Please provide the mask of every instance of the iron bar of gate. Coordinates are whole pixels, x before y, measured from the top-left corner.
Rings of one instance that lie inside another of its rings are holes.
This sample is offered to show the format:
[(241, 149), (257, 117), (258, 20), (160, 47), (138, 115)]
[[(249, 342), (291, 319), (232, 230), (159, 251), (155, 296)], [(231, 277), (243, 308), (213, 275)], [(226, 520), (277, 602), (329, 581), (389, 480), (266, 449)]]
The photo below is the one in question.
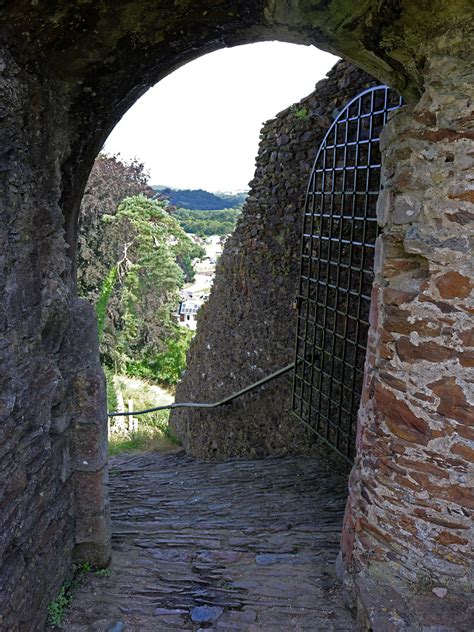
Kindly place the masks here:
[(292, 408), (296, 418), (351, 463), (355, 450), (356, 419), (361, 393), (369, 324), (368, 319), (372, 283), (375, 242), (378, 233), (376, 203), (380, 188), (380, 163), (379, 136), (389, 113), (402, 105), (402, 98), (386, 86), (377, 86), (360, 93), (345, 106), (327, 132), (320, 146), (309, 178), (303, 216), (299, 293), (297, 297), (298, 311)]
[(108, 417), (136, 415), (140, 415), (167, 409), (186, 408), (211, 409), (219, 407), (230, 403), (234, 400), (246, 394), (271, 381), (292, 370), (295, 366), (295, 361), (256, 382), (225, 398), (214, 403), (195, 403), (191, 402), (181, 403), (175, 403), (167, 405), (159, 406), (139, 411), (125, 412), (109, 412)]

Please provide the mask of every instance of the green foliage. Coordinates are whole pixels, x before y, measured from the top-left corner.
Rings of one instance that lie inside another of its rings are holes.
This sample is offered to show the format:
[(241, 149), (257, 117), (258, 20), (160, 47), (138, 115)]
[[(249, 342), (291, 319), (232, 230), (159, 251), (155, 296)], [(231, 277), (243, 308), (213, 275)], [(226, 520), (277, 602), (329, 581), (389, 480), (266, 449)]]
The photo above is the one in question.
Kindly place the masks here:
[(79, 562), (75, 567), (75, 576), (76, 580), (83, 577), (86, 573), (92, 572), (93, 568), (93, 567), (89, 562), (85, 561), (86, 562)]
[(166, 343), (166, 348), (163, 352), (153, 356), (146, 356), (139, 359), (129, 360), (126, 365), (125, 370), (128, 375), (169, 385), (176, 385), (180, 379), (182, 374), (186, 367), (186, 355), (194, 334), (190, 330), (180, 327), (175, 327), (173, 332), (170, 335)]
[(186, 367), (186, 356), (193, 337), (193, 332), (184, 328), (179, 328), (176, 332), (174, 337), (170, 338), (167, 343), (167, 348), (165, 352), (157, 356), (156, 361), (158, 379), (162, 382), (172, 385), (177, 384), (181, 377)]
[(104, 215), (102, 220), (107, 226), (105, 233), (110, 248), (116, 253), (114, 264), (105, 277), (97, 307), (99, 323), (103, 322), (102, 352), (105, 363), (116, 367), (119, 371), (133, 366), (134, 362), (141, 362), (162, 352), (166, 347), (166, 341), (175, 328), (174, 314), (179, 300), (179, 290), (185, 279), (183, 267), (190, 273), (192, 260), (203, 256), (204, 251), (187, 236), (175, 218), (165, 211), (163, 202), (148, 199), (142, 195), (123, 199), (114, 215)]
[(107, 306), (115, 284), (118, 277), (118, 269), (117, 265), (114, 265), (107, 275), (103, 282), (101, 291), (95, 307), (97, 316), (98, 328), (99, 342), (102, 338), (105, 322)]
[(61, 628), (67, 609), (71, 603), (76, 589), (84, 583), (86, 574), (94, 571), (94, 567), (88, 562), (74, 564), (71, 578), (65, 581), (58, 594), (57, 598), (49, 604), (47, 608), (48, 612), (48, 624), (52, 627)]
[(48, 606), (48, 624), (53, 627), (61, 627), (68, 607), (71, 601), (71, 596), (66, 594), (65, 585), (60, 590), (56, 600), (52, 601)]
[(196, 234), (200, 236), (217, 235), (227, 235), (233, 232), (241, 212), (240, 208), (234, 209), (226, 209), (218, 211), (208, 210), (194, 210), (178, 209), (173, 212), (173, 216), (177, 219), (185, 232)]
[(310, 112), (308, 108), (304, 107), (300, 107), (296, 104), (290, 107), (290, 111), (296, 118), (300, 119), (305, 120), (309, 118)]
[(193, 281), (195, 277), (195, 272), (193, 266), (193, 261), (203, 259), (206, 255), (206, 249), (188, 238), (186, 241), (178, 241), (176, 244), (175, 253), (176, 261), (180, 267), (183, 273), (185, 282), (189, 283)]
[(103, 568), (105, 569), (100, 569), (95, 571), (94, 574), (99, 577), (106, 578), (104, 577), (109, 577), (113, 574), (112, 573), (111, 569), (107, 568)]

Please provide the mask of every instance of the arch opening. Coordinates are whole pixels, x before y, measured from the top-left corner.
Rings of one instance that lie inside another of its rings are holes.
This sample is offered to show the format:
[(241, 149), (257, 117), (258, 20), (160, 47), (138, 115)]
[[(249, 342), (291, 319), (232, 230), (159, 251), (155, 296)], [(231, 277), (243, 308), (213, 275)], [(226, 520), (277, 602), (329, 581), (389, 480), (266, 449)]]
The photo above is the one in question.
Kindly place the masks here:
[[(1, 260), (5, 307), (0, 318), (6, 335), (1, 347), (4, 391), (1, 413), (5, 412), (6, 534), (2, 551), (6, 622), (12, 630), (32, 628), (32, 609), (40, 613), (64, 575), (75, 544), (103, 564), (108, 552), (105, 454), (97, 449), (104, 419), (97, 420), (97, 409), (103, 395), (93, 316), (74, 296), (70, 263), (75, 257), (63, 240), (64, 215), (70, 245), (74, 244), (78, 206), (89, 169), (106, 133), (135, 97), (171, 68), (207, 49), (270, 37), (318, 43), (348, 57), (411, 98), (412, 104), (389, 124), (383, 139), (385, 193), (379, 203), (386, 234), (377, 256), (377, 273), (373, 296), (372, 334), (369, 344), (370, 369), (364, 389), (358, 448), (361, 456), (353, 473), (343, 546), (344, 563), (354, 571), (361, 600), (371, 582), (383, 576), (422, 586), (427, 577), (456, 597), (469, 585), (469, 468), (472, 457), (468, 443), (472, 406), (469, 377), (472, 336), (469, 322), (472, 279), (470, 236), (472, 217), (468, 187), (470, 135), (465, 132), (473, 98), (469, 97), (472, 50), (471, 2), (440, 3), (435, 13), (426, 5), (368, 2), (359, 5), (330, 2), (316, 8), (308, 3), (237, 3), (215, 3), (211, 9), (184, 1), (170, 9), (143, 1), (43, 7), (26, 1), (5, 3), (1, 17), (2, 148), (1, 169), (5, 239)], [(86, 496), (97, 501), (89, 516), (92, 528), (84, 530), (75, 517), (75, 503)], [(429, 611), (414, 618), (437, 626), (444, 615), (431, 595)], [(18, 604), (26, 605), (18, 622)], [(452, 608), (461, 616), (465, 607)]]

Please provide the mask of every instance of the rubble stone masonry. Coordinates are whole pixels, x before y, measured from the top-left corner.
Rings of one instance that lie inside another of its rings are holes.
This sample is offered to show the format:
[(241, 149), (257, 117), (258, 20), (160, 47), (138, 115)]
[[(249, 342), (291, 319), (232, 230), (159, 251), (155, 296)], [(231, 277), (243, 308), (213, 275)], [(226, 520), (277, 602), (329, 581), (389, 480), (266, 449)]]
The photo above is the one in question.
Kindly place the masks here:
[[(334, 119), (348, 101), (364, 89), (379, 82), (350, 64), (340, 61), (317, 86), (313, 93), (263, 125), (252, 187), (235, 231), (228, 240), (218, 266), (210, 300), (199, 312), (197, 333), (188, 356), (188, 367), (176, 394), (176, 401), (216, 401), (251, 384), (294, 361), (297, 312), (294, 305), (299, 281), (303, 208), (310, 170), (323, 137)], [(301, 425), (291, 413), (292, 372), (223, 408), (208, 411), (190, 410), (173, 411), (171, 424), (189, 452), (200, 457), (221, 459), (227, 456), (243, 454), (252, 456), (304, 452), (315, 449), (315, 436)]]
[(343, 538), (343, 552), (346, 568), (370, 576), (402, 578), (419, 585), (425, 583), (468, 590), (472, 581), (472, 511), (474, 507), (474, 371), (473, 230), (474, 215), (473, 180), (474, 152), (472, 66), (444, 56), (431, 59), (426, 71), (426, 90), (415, 108), (405, 107), (394, 115), (382, 134), (384, 192), (379, 198), (378, 213), (384, 231), (377, 244), (376, 279), (373, 289), (371, 319), (364, 391), (359, 415), (357, 463), (350, 480), (350, 495)]
[[(275, 0), (155, 1), (143, 0), (60, 2), (1, 0), (0, 19), (0, 628), (13, 632), (43, 631), (47, 604), (55, 598), (74, 557), (105, 565), (110, 553), (107, 492), (105, 396), (93, 310), (75, 297), (74, 278), (77, 219), (82, 195), (93, 161), (108, 135), (129, 107), (152, 85), (183, 64), (213, 50), (267, 39), (316, 45), (344, 57), (399, 91), (410, 104), (394, 116), (384, 134), (384, 189), (378, 208), (385, 235), (379, 241), (365, 388), (359, 422), (358, 457), (351, 479), (343, 542), (345, 576), (367, 613), (367, 594), (384, 596), (379, 580), (403, 580), (407, 586), (440, 585), (452, 593), (469, 585), (472, 494), (473, 348), (472, 262), (473, 194), (472, 78), (473, 0), (434, 1), (326, 0), (322, 2)], [(247, 353), (245, 369), (227, 373), (238, 345), (218, 348), (212, 340), (202, 343), (204, 365), (200, 376), (191, 360), (189, 382), (178, 394), (206, 399), (225, 395), (230, 377), (233, 391), (290, 359), (293, 345), (286, 322), (293, 321), (288, 270), (296, 270), (296, 224), (304, 180), (320, 138), (351, 91), (342, 76), (319, 101), (307, 102), (313, 129), (307, 128), (304, 115), (281, 114), (276, 125), (264, 129), (266, 156), (260, 155), (252, 196), (242, 223), (221, 264), (233, 268), (231, 285), (216, 290), (233, 305), (224, 342), (230, 342), (238, 326), (249, 318), (256, 324), (254, 341), (239, 341)], [(248, 429), (243, 410), (234, 407), (230, 424), (213, 422), (217, 445), (239, 454), (251, 442), (257, 454), (280, 451), (289, 437), (295, 450), (304, 450), (308, 440), (304, 433), (291, 435), (283, 406), (280, 418), (245, 403), (260, 434)], [(268, 389), (268, 410), (286, 389), (283, 379)], [(224, 362), (216, 393), (205, 372), (216, 371), (215, 359)], [(200, 454), (215, 454), (210, 435), (204, 434)], [(393, 619), (388, 627), (370, 622), (373, 630), (397, 630)], [(259, 206), (254, 195), (257, 189), (266, 201)], [(255, 297), (262, 296), (257, 317)], [(230, 449), (229, 428), (236, 447)], [(372, 580), (377, 588), (365, 590)]]
[(67, 150), (66, 125), (62, 111), (64, 105), (49, 85), (42, 85), (35, 76), (18, 67), (13, 58), (4, 51), (0, 56), (0, 305), (0, 558), (0, 631), (19, 632), (42, 629), (48, 603), (58, 592), (74, 558), (104, 565), (111, 555), (105, 485), (106, 480), (107, 428), (104, 379), (99, 360), (96, 322), (93, 308), (85, 302), (73, 297), (67, 281), (69, 265), (63, 231), (63, 216), (58, 201), (60, 195), (59, 166)]

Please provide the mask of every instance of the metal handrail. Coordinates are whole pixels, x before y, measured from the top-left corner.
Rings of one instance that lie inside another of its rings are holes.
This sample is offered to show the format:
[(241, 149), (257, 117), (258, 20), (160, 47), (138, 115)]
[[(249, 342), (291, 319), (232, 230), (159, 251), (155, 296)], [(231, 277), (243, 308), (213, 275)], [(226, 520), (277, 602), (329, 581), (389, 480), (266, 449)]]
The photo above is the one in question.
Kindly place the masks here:
[(121, 412), (109, 412), (107, 417), (126, 416), (134, 416), (167, 409), (186, 408), (213, 409), (228, 404), (239, 397), (290, 371), (295, 367), (295, 361), (285, 367), (276, 371), (270, 375), (221, 400), (214, 403), (195, 403), (191, 402), (187, 403), (175, 403), (151, 408), (139, 411)]

